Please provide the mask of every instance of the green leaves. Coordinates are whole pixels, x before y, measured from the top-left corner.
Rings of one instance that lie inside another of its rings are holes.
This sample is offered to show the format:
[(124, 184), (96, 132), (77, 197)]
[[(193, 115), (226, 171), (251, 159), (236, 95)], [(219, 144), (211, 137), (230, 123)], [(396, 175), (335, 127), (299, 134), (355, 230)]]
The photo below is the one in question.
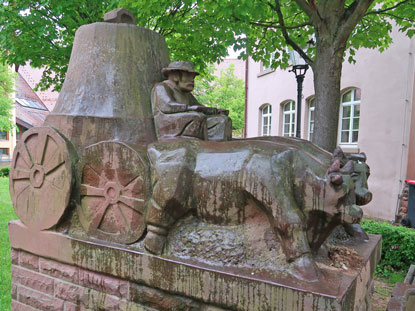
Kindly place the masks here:
[(13, 75), (11, 71), (7, 65), (0, 61), (0, 131), (8, 131), (12, 129), (14, 125), (12, 121), (12, 114), (11, 110), (14, 104), (12, 97), (14, 83), (13, 80)]
[(213, 68), (211, 65), (208, 69), (208, 73), (202, 78), (196, 79), (196, 85), (194, 93), (200, 103), (207, 106), (225, 109), (229, 110), (229, 116), (232, 120), (233, 129), (241, 132), (244, 127), (244, 108), (245, 110), (244, 101), (245, 97), (244, 82), (243, 80), (236, 77), (234, 73), (235, 67), (232, 63), (228, 68), (220, 71), (219, 77), (213, 75)]
[(385, 275), (394, 270), (404, 270), (409, 268), (409, 266), (415, 262), (415, 230), (399, 226), (394, 226), (384, 222), (380, 223), (371, 220), (369, 221), (364, 220), (361, 224), (363, 229), (368, 233), (382, 235), (382, 256), (378, 267), (378, 271)]

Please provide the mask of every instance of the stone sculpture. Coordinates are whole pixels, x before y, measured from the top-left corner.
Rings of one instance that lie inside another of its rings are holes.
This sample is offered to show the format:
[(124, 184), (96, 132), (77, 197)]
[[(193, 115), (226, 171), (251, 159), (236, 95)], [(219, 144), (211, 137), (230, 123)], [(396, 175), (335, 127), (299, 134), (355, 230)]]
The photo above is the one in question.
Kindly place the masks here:
[[(335, 310), (351, 310), (366, 299), (371, 276), (355, 275), (366, 288), (351, 298), (346, 294), (353, 292), (350, 278), (334, 289), (320, 281), (318, 292), (310, 285), (325, 277), (335, 281), (339, 274), (316, 263), (316, 253), (328, 260), (324, 243), (335, 228), (343, 224), (347, 231), (373, 244), (363, 253), (369, 265), (376, 264), (375, 248), (379, 249), (379, 240), (369, 239), (358, 225), (363, 213), (358, 205), (368, 204), (372, 197), (367, 185), (369, 171), (364, 154), (346, 155), (338, 148), (331, 154), (302, 139), (278, 137), (263, 137), (231, 141), (231, 123), (226, 111), (201, 106), (192, 95), (194, 77), (198, 74), (189, 62), (170, 62), (163, 37), (146, 29), (135, 26), (132, 14), (122, 8), (104, 15), (106, 22), (84, 25), (77, 31), (67, 76), (54, 111), (47, 118), (43, 127), (28, 130), (16, 148), (10, 175), (10, 188), (14, 209), (21, 220), (10, 225), (12, 247), (69, 264), (150, 286), (143, 291), (167, 297), (177, 305), (197, 306), (201, 310), (309, 310), (326, 310), (328, 305)], [(271, 286), (267, 290), (277, 293), (282, 288), (298, 295), (297, 307), (288, 309), (286, 304), (261, 294), (247, 301), (239, 297), (254, 288), (262, 293), (262, 286)], [(134, 301), (163, 310), (171, 310), (171, 305), (160, 307), (158, 299), (140, 296)], [(236, 291), (242, 285), (239, 294), (222, 296), (220, 286), (225, 284)], [(199, 280), (181, 280), (184, 273), (203, 273)], [(177, 275), (164, 283), (160, 274)], [(30, 239), (35, 239), (46, 246), (36, 246)], [(299, 290), (292, 289), (297, 282), (303, 282)], [(259, 270), (263, 276), (250, 280)], [(186, 295), (184, 302), (175, 295)], [(168, 80), (163, 81), (163, 73), (167, 74)]]
[(159, 139), (173, 138), (181, 136), (219, 141), (230, 140), (232, 136), (232, 124), (231, 119), (227, 116), (230, 111), (201, 105), (191, 93), (194, 88), (194, 77), (200, 74), (195, 71), (191, 62), (175, 61), (161, 71), (169, 79), (157, 84), (156, 84), (152, 92), (152, 105), (157, 134)]

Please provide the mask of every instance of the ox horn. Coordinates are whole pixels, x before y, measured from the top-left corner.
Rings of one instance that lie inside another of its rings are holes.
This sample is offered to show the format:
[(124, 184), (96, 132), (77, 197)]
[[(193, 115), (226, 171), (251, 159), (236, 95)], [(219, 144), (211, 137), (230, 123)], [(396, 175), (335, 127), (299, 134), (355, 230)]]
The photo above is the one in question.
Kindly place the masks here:
[(337, 146), (333, 152), (333, 157), (336, 158), (342, 159), (344, 157), (344, 153), (341, 147), (339, 146)]
[(353, 160), (349, 160), (344, 166), (344, 167), (340, 169), (340, 171), (341, 173), (350, 174), (354, 171), (354, 164)]

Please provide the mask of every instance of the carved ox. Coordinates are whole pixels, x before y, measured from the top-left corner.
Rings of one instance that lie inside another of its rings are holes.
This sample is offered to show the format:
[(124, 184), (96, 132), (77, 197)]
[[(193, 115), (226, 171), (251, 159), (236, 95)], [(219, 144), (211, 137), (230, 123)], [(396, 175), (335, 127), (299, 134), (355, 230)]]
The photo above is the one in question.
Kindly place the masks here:
[(348, 160), (338, 148), (333, 155), (304, 140), (274, 137), (264, 139), (260, 138), (222, 143), (196, 140), (178, 140), (153, 143), (148, 149), (151, 165), (152, 187), (152, 195), (146, 218), (148, 232), (144, 244), (147, 250), (158, 254), (162, 253), (168, 231), (176, 221), (192, 211), (201, 221), (219, 225), (236, 225), (244, 223), (248, 217), (259, 211), (265, 213), (275, 235), (279, 239), (288, 262), (292, 262), (294, 269), (303, 279), (314, 280), (318, 278), (318, 269), (311, 257), (311, 253), (317, 251), (335, 227), (341, 224), (357, 224), (362, 216), (362, 211), (356, 204), (367, 204), (371, 199), (371, 195), (367, 188), (367, 176), (368, 168), (363, 154)]

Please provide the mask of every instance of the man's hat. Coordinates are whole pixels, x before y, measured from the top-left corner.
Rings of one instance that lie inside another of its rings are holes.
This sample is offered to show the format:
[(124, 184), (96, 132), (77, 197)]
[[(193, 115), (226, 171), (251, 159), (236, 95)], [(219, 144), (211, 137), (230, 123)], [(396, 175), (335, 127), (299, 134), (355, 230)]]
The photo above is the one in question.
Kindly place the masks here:
[(185, 71), (199, 75), (200, 73), (194, 70), (194, 65), (192, 62), (176, 61), (175, 62), (171, 62), (168, 67), (162, 69), (162, 73), (166, 76), (172, 71)]

